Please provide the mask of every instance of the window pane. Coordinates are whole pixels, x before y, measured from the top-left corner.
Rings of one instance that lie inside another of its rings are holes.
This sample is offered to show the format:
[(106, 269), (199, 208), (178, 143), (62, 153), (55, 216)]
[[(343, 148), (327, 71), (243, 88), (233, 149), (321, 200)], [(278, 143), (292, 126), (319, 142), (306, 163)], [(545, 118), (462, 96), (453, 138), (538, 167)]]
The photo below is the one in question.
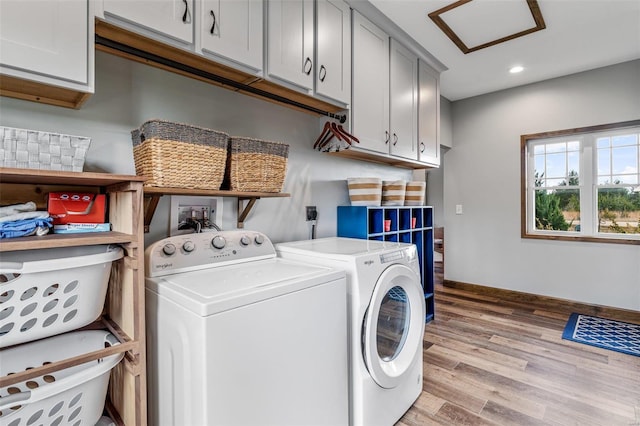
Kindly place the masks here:
[(535, 166), (534, 177), (537, 179), (541, 179), (546, 176), (545, 175), (545, 157), (543, 156), (535, 156)]
[(617, 184), (638, 184), (638, 176), (637, 174), (634, 174), (630, 175), (613, 175), (612, 178), (614, 183)]
[(541, 144), (534, 146), (534, 155), (543, 155), (545, 152), (545, 145)]
[(634, 187), (621, 187), (619, 188), (598, 188), (598, 232), (604, 233), (627, 234), (640, 234), (640, 191), (634, 191)]
[(615, 147), (634, 145), (638, 144), (637, 143), (637, 135), (633, 134), (628, 134), (630, 135), (625, 135), (617, 136), (612, 138), (612, 146)]
[(580, 145), (579, 141), (571, 141), (567, 143), (567, 150), (570, 151), (578, 151), (580, 147)]
[(569, 180), (568, 185), (578, 185), (579, 183), (578, 179), (579, 173), (579, 168), (580, 170), (579, 163), (580, 158), (578, 152), (572, 152), (568, 154), (568, 163), (569, 175), (568, 173)]
[(637, 173), (638, 169), (638, 150), (637, 146), (630, 146), (632, 147), (614, 148), (612, 150), (613, 169), (612, 173), (618, 174), (625, 173)]
[(568, 189), (564, 190), (535, 190), (535, 223), (536, 229), (543, 230), (566, 231), (580, 231), (580, 197), (578, 189)]
[(558, 154), (548, 154), (546, 157), (546, 176), (544, 176), (548, 178), (557, 177), (562, 177), (566, 176), (566, 153), (560, 153)]
[(552, 153), (565, 152), (566, 150), (566, 144), (565, 142), (562, 142), (558, 143), (554, 143), (546, 144), (546, 150), (547, 154)]
[(610, 162), (610, 149), (600, 149), (597, 151), (598, 161), (598, 175), (611, 175)]
[(566, 184), (566, 180), (563, 178), (557, 178), (553, 179), (546, 179), (545, 181), (545, 185), (543, 186), (550, 187), (561, 186)]
[(610, 138), (608, 137), (603, 137), (601, 138), (597, 138), (597, 148), (609, 148), (610, 146)]

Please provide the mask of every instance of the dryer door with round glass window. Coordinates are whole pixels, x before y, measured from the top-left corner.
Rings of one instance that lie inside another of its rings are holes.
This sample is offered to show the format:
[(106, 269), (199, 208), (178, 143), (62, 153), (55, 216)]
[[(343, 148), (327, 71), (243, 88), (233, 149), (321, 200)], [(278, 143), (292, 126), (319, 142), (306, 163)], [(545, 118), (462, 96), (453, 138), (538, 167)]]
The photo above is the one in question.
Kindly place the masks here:
[(375, 287), (363, 324), (363, 354), (368, 371), (377, 384), (384, 388), (392, 388), (402, 382), (407, 371), (422, 352), (425, 311), (424, 293), (420, 283), (420, 279), (413, 270), (404, 265), (394, 264), (387, 268), (381, 275)]

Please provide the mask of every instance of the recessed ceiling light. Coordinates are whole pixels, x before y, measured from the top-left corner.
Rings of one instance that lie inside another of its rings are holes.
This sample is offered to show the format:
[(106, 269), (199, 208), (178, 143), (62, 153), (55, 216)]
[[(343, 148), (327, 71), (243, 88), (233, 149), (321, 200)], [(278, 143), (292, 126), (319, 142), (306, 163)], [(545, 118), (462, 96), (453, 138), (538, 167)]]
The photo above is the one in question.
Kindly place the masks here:
[(524, 67), (520, 66), (515, 66), (511, 68), (510, 68), (509, 72), (515, 74), (515, 73), (519, 73), (523, 71), (524, 69)]

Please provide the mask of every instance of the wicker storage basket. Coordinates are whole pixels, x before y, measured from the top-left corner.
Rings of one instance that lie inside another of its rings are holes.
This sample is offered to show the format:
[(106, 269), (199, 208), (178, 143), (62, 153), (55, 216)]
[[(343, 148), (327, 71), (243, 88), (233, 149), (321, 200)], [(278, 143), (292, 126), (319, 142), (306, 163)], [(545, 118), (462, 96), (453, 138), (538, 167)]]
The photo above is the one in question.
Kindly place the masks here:
[(4, 167), (51, 170), (82, 172), (86, 154), (89, 148), (91, 139), (86, 137), (7, 127), (0, 127), (0, 165)]
[(281, 192), (286, 174), (289, 146), (288, 144), (239, 137), (231, 137), (230, 142), (228, 168), (230, 189), (237, 191), (262, 192)]
[(403, 180), (399, 180), (395, 181), (382, 181), (382, 200), (381, 204), (384, 206), (402, 206), (405, 201), (405, 194), (406, 182)]
[(348, 178), (347, 182), (348, 184), (348, 189), (350, 200), (352, 206), (381, 206), (382, 188), (382, 180), (378, 178)]
[(144, 186), (179, 188), (219, 190), (224, 176), (227, 156), (228, 134), (213, 130), (190, 125), (158, 120), (151, 120), (146, 122), (138, 129), (132, 131), (134, 157), (136, 173), (147, 178)]
[(412, 182), (407, 182), (405, 196), (404, 205), (409, 206), (420, 206), (424, 205), (425, 195), (426, 182), (418, 181), (410, 181)]

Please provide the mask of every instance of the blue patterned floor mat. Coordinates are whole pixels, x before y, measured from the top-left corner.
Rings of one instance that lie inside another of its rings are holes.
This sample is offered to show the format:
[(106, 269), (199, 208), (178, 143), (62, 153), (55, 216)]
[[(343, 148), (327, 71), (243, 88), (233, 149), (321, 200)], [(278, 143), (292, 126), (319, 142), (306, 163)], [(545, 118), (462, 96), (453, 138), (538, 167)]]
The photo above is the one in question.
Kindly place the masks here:
[(634, 324), (574, 313), (572, 313), (564, 330), (562, 337), (564, 339), (623, 353), (636, 356), (640, 356), (640, 324)]

